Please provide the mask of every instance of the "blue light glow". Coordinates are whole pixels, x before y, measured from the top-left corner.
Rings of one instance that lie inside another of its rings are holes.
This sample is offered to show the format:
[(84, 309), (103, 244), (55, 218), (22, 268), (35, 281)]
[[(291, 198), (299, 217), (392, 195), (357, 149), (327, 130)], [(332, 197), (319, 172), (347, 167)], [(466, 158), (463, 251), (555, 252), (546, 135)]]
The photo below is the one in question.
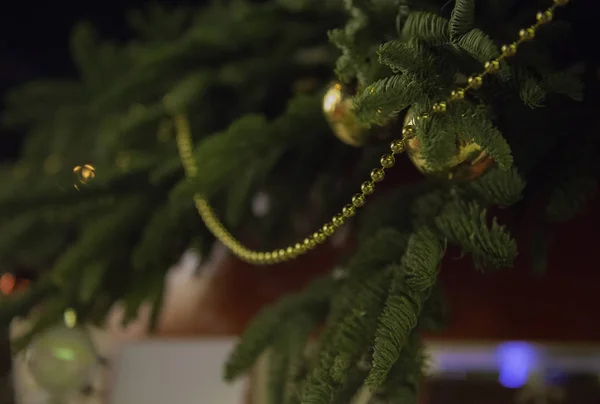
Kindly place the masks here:
[(504, 387), (511, 388), (518, 388), (523, 386), (527, 381), (530, 373), (538, 364), (538, 353), (533, 345), (523, 342), (507, 342), (499, 346), (497, 350), (497, 356), (499, 372), (499, 381)]

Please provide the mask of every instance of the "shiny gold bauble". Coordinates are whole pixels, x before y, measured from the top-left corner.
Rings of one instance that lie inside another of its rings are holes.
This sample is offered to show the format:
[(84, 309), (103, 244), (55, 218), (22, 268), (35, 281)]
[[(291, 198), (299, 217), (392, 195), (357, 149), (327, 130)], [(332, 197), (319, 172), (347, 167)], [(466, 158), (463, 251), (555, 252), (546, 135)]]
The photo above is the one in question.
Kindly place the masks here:
[(365, 144), (366, 138), (366, 129), (359, 124), (353, 110), (353, 98), (350, 89), (342, 83), (336, 82), (332, 82), (328, 88), (324, 96), (322, 105), (324, 114), (330, 124), (335, 136), (345, 143), (352, 146), (359, 147)]
[[(423, 155), (419, 146), (419, 140), (418, 135), (408, 140), (406, 144), (406, 151), (409, 158), (418, 170), (427, 175), (434, 175), (451, 179), (468, 181), (476, 179), (490, 168), (495, 162), (488, 153), (479, 145), (472, 141), (468, 141), (457, 135), (456, 140), (456, 148), (454, 156), (447, 161), (442, 168), (438, 170), (434, 170)], [(411, 107), (405, 116), (404, 125), (415, 125), (415, 110)]]

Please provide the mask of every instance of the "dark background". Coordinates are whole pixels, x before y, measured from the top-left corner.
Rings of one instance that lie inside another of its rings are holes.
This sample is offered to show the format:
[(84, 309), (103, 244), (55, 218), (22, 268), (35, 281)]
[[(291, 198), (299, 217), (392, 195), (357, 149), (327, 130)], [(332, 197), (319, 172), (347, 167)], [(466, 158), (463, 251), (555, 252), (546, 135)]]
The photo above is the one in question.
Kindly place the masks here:
[[(106, 2), (96, 1), (63, 3), (40, 1), (11, 1), (0, 14), (0, 97), (9, 88), (29, 80), (41, 77), (60, 77), (76, 75), (69, 53), (69, 39), (72, 28), (78, 21), (87, 20), (92, 22), (102, 37), (125, 40), (131, 35), (126, 26), (126, 14), (129, 10), (141, 8), (150, 2), (147, 0), (128, 0), (117, 2)], [(14, 133), (7, 133), (5, 129), (0, 129), (0, 161), (16, 158), (21, 135)], [(188, 1), (161, 1), (160, 3), (172, 5), (183, 4), (203, 4), (204, 0)]]
[[(37, 77), (57, 77), (74, 75), (75, 71), (69, 55), (69, 38), (71, 30), (78, 21), (87, 20), (92, 22), (102, 37), (125, 40), (130, 34), (127, 29), (125, 15), (128, 10), (140, 8), (149, 3), (149, 0), (129, 0), (118, 2), (105, 2), (97, 1), (61, 3), (39, 1), (11, 1), (0, 14), (0, 97), (9, 87)], [(575, 33), (580, 40), (580, 48), (574, 51), (583, 53), (588, 61), (599, 59), (600, 53), (597, 49), (597, 43), (600, 36), (595, 29), (595, 25), (600, 21), (600, 0), (571, 0), (571, 4), (563, 12), (579, 17), (575, 21)], [(0, 161), (16, 158), (20, 135), (0, 129)], [(163, 0), (157, 2), (170, 5), (185, 4), (199, 5), (207, 2), (203, 0), (183, 0), (169, 1)]]

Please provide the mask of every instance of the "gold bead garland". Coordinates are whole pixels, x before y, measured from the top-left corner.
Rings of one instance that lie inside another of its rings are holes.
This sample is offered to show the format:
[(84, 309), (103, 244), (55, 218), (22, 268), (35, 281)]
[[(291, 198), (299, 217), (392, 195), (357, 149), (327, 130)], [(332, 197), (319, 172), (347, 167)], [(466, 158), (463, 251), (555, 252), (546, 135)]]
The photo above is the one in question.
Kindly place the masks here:
[[(318, 230), (300, 242), (281, 249), (265, 252), (253, 251), (243, 245), (228, 231), (217, 217), (208, 202), (200, 195), (194, 195), (194, 201), (199, 214), (209, 230), (235, 255), (244, 261), (252, 264), (263, 265), (273, 264), (288, 261), (308, 252), (324, 242), (335, 233), (338, 228), (344, 224), (345, 220), (353, 217), (358, 209), (362, 208), (367, 203), (367, 197), (375, 192), (376, 183), (383, 181), (385, 177), (385, 170), (391, 168), (395, 163), (394, 155), (403, 153), (406, 148), (406, 142), (414, 136), (414, 127), (410, 125), (405, 125), (402, 130), (402, 138), (393, 140), (390, 144), (390, 154), (383, 155), (380, 160), (381, 167), (373, 169), (370, 174), (371, 179), (362, 183), (361, 192), (354, 195), (351, 200), (351, 204), (344, 206), (340, 213), (333, 216), (331, 222), (326, 223)], [(468, 90), (477, 89), (481, 87), (487, 75), (496, 73), (499, 69), (502, 61), (515, 55), (520, 44), (535, 38), (536, 30), (542, 25), (551, 21), (556, 8), (567, 5), (569, 0), (553, 0), (553, 5), (545, 11), (541, 11), (536, 14), (536, 23), (532, 26), (519, 31), (519, 39), (513, 43), (501, 46), (501, 55), (496, 58), (485, 63), (483, 72), (470, 77), (466, 86), (454, 89), (446, 101), (439, 102), (433, 105), (432, 112), (439, 114), (445, 113), (449, 103), (463, 99)], [(177, 132), (177, 143), (181, 160), (187, 176), (191, 178), (196, 177), (198, 169), (192, 154), (192, 141), (189, 123), (186, 116), (181, 113), (176, 113), (173, 118)], [(429, 115), (425, 113), (415, 118), (419, 120), (429, 119)]]

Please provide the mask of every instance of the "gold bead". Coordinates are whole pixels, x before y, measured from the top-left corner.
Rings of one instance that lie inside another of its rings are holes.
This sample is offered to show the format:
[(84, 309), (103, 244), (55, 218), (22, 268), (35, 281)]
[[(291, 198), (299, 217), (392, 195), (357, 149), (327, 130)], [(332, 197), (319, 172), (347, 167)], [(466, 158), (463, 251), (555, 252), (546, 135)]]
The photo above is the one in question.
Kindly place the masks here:
[(342, 226), (344, 223), (344, 215), (342, 214), (337, 214), (332, 218), (332, 222), (333, 226), (338, 227)]
[(265, 253), (263, 252), (259, 252), (257, 255), (257, 260), (261, 262), (265, 260)]
[(352, 198), (352, 202), (355, 207), (361, 207), (365, 204), (366, 200), (364, 195), (362, 194), (355, 194)]
[(364, 195), (369, 195), (373, 194), (374, 190), (374, 183), (371, 181), (364, 181), (361, 186), (361, 190)]
[(525, 41), (526, 40), (532, 40), (535, 36), (535, 29), (531, 27), (526, 29), (521, 29), (519, 33), (520, 38)]
[(460, 100), (464, 99), (464, 96), (465, 94), (463, 89), (457, 89), (452, 91), (450, 96), (451, 100)]
[(498, 71), (500, 67), (500, 64), (498, 60), (492, 60), (485, 63), (485, 71), (488, 73), (494, 73)]
[(326, 241), (326, 237), (324, 233), (320, 231), (318, 231), (313, 234), (313, 238), (317, 243), (321, 244), (325, 242)]
[(373, 169), (370, 174), (371, 179), (375, 182), (379, 182), (383, 180), (385, 176), (385, 172), (381, 169), (379, 168), (375, 168), (377, 169)]
[(295, 250), (292, 246), (288, 246), (286, 250), (286, 257), (293, 257), (297, 255), (296, 251)]
[(483, 82), (482, 76), (476, 75), (474, 76), (469, 77), (468, 82), (469, 86), (474, 89), (476, 89), (480, 88)]
[(501, 49), (502, 53), (503, 56), (506, 57), (514, 56), (516, 54), (517, 50), (517, 45), (514, 43), (507, 45), (503, 45)]
[(403, 140), (399, 139), (395, 139), (397, 140), (392, 141), (390, 145), (390, 148), (393, 154), (398, 154), (403, 152), (405, 148), (405, 144)]
[(417, 121), (422, 120), (426, 120), (430, 118), (429, 114), (425, 113), (423, 113), (416, 117), (416, 119)]
[(315, 241), (311, 236), (310, 238), (306, 238), (303, 243), (305, 247), (306, 250), (309, 250), (315, 247), (316, 242)]
[(342, 213), (345, 218), (350, 218), (354, 216), (356, 212), (355, 208), (354, 206), (349, 204), (344, 207), (343, 206)]
[(403, 137), (411, 137), (414, 133), (414, 125), (405, 125), (402, 130), (402, 133)]
[(274, 255), (270, 252), (266, 252), (265, 254), (264, 252), (264, 260), (268, 262), (272, 260), (273, 256)]
[(538, 12), (536, 15), (536, 20), (541, 23), (547, 23), (551, 21), (553, 17), (553, 13), (552, 10), (547, 10), (543, 12)]
[(395, 162), (395, 160), (394, 156), (390, 154), (386, 154), (381, 157), (380, 162), (383, 168), (390, 168), (394, 166)]
[(562, 6), (567, 5), (569, 2), (569, 0), (553, 0), (553, 2), (555, 5)]
[(303, 244), (297, 243), (296, 243), (294, 247), (294, 249), (295, 253), (299, 255), (304, 253), (306, 250), (306, 249)]
[(447, 108), (447, 104), (445, 102), (441, 102), (439, 103), (435, 103), (432, 107), (433, 111), (437, 113), (441, 113), (446, 112)]
[(278, 251), (278, 256), (281, 260), (281, 258), (285, 258), (286, 256), (286, 251), (285, 249), (281, 249), (279, 250)]
[(334, 234), (335, 232), (335, 227), (334, 225), (330, 223), (323, 224), (322, 231), (325, 235), (330, 236)]

